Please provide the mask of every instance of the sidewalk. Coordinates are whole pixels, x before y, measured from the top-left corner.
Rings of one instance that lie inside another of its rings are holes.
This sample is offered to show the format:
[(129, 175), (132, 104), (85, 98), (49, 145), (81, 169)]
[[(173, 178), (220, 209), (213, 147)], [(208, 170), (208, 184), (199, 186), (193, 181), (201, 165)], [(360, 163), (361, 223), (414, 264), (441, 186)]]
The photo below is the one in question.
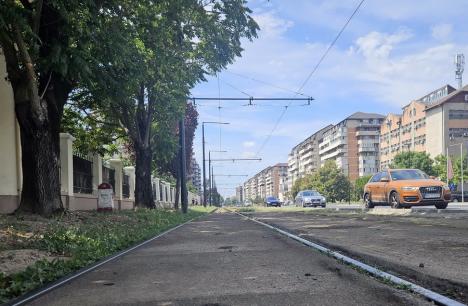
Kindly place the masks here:
[(236, 215), (228, 213), (216, 213), (186, 225), (70, 283), (34, 301), (31, 305), (300, 305), (430, 305), (426, 301), (413, 294), (387, 286), (340, 263), (270, 230)]

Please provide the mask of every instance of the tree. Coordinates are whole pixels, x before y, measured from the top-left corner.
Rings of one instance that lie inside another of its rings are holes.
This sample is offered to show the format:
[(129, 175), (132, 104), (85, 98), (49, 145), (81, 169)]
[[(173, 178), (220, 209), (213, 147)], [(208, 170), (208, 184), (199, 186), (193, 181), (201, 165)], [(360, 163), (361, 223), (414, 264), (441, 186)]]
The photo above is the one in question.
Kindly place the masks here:
[(101, 44), (95, 45), (98, 63), (92, 73), (97, 77), (85, 87), (100, 103), (100, 108), (105, 112), (113, 111), (119, 115), (119, 121), (128, 134), (135, 152), (136, 171), (135, 202), (136, 206), (154, 207), (151, 189), (152, 140), (153, 126), (157, 120), (157, 107), (164, 104), (182, 116), (185, 110), (187, 97), (191, 88), (198, 82), (203, 81), (205, 73), (216, 73), (233, 62), (234, 58), (241, 55), (241, 38), (254, 39), (258, 27), (250, 16), (251, 11), (243, 5), (245, 1), (217, 0), (206, 3), (194, 0), (166, 1), (145, 0), (136, 2), (123, 2), (109, 14), (106, 14), (108, 27), (113, 29), (118, 38), (118, 43), (99, 32), (95, 34), (101, 40)]
[(433, 166), (434, 161), (431, 159), (429, 154), (424, 152), (419, 152), (410, 151), (404, 152), (399, 153), (394, 157), (394, 161), (390, 168), (413, 168), (418, 169), (423, 171), (429, 175), (434, 175), (435, 173)]
[(354, 200), (358, 200), (362, 199), (364, 192), (364, 187), (372, 176), (370, 175), (366, 176), (364, 176), (359, 178), (355, 180), (353, 188), (353, 198)]
[(447, 179), (447, 160), (445, 155), (439, 154), (441, 155), (437, 155), (434, 159), (434, 166), (433, 164), (434, 175), (438, 177), (441, 181), (446, 181)]
[(112, 5), (113, 1), (41, 0), (6, 0), (0, 2), (0, 43), (6, 62), (8, 78), (13, 90), (16, 116), (20, 127), (23, 181), (20, 209), (48, 216), (55, 212), (63, 209), (60, 194), (59, 165), (59, 139), (60, 125), (64, 107), (71, 92), (81, 80), (88, 78), (93, 57), (90, 52), (90, 45), (94, 43), (93, 31), (101, 26), (101, 12), (105, 10), (105, 6)]
[(328, 201), (332, 202), (337, 201), (341, 201), (349, 199), (351, 189), (351, 185), (348, 179), (336, 165), (335, 161), (331, 160), (327, 160), (323, 166), (314, 173), (297, 180), (292, 189), (294, 198), (299, 190), (311, 189), (316, 190), (326, 197)]
[(304, 178), (298, 178), (294, 183), (291, 190), (291, 193), (293, 197), (293, 200), (296, 197), (297, 193), (304, 189), (305, 189), (305, 182)]

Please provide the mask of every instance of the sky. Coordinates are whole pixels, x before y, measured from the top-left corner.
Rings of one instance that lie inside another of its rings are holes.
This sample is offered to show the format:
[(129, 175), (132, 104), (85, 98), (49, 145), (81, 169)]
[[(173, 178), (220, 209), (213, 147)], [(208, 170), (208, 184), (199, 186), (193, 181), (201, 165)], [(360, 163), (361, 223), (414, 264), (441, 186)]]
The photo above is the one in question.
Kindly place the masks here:
[[(248, 101), (198, 101), (199, 123), (194, 144), (195, 158), (202, 167), (202, 150), (201, 121), (229, 121), (229, 125), (205, 125), (206, 151), (228, 151), (224, 153), (212, 152), (212, 158), (261, 158), (261, 161), (228, 162), (213, 162), (215, 178), (220, 193), (225, 197), (235, 195), (235, 188), (264, 168), (280, 162), (287, 162), (288, 155), (293, 147), (319, 129), (329, 124), (335, 124), (357, 111), (385, 114), (401, 112), (402, 106), (446, 84), (456, 87), (453, 59), (456, 53), (464, 53), (468, 58), (468, 21), (466, 17), (466, 0), (366, 0), (323, 62), (300, 92), (314, 99), (309, 106), (301, 102), (279, 101), (254, 102), (254, 106), (244, 106)], [(252, 0), (247, 3), (260, 27), (257, 39), (243, 41), (244, 50), (241, 57), (216, 76), (209, 76), (206, 82), (198, 84), (191, 92), (193, 97), (272, 97), (281, 98), (302, 97), (295, 94), (361, 0)], [(244, 177), (215, 176), (218, 174), (248, 175)], [(287, 105), (289, 106), (273, 132), (276, 123)]]

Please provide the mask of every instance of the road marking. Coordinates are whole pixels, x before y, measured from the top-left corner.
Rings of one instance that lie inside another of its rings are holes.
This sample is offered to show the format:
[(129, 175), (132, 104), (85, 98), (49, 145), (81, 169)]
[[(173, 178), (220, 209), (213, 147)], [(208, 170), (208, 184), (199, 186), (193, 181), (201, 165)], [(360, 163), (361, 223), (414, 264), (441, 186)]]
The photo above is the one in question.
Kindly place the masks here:
[(415, 292), (425, 297), (430, 300), (442, 305), (453, 306), (467, 306), (464, 304), (459, 302), (425, 288), (388, 273), (376, 268), (327, 248), (321, 245), (312, 242), (293, 234), (240, 213), (233, 211), (234, 213), (273, 230), (282, 234), (305, 245), (327, 254), (346, 263), (357, 267), (364, 270), (372, 275), (389, 281), (397, 285), (401, 285), (409, 287), (411, 291)]

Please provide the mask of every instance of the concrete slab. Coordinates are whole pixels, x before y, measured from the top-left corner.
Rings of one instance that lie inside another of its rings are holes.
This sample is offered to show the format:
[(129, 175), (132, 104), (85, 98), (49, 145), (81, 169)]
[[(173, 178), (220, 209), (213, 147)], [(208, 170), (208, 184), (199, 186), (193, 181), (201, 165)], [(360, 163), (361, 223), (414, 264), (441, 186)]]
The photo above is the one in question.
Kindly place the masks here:
[(339, 263), (335, 260), (302, 245), (253, 222), (233, 214), (224, 213), (211, 215), (182, 227), (155, 241), (124, 256), (33, 301), (30, 305), (427, 305), (431, 304), (411, 293), (390, 287)]

